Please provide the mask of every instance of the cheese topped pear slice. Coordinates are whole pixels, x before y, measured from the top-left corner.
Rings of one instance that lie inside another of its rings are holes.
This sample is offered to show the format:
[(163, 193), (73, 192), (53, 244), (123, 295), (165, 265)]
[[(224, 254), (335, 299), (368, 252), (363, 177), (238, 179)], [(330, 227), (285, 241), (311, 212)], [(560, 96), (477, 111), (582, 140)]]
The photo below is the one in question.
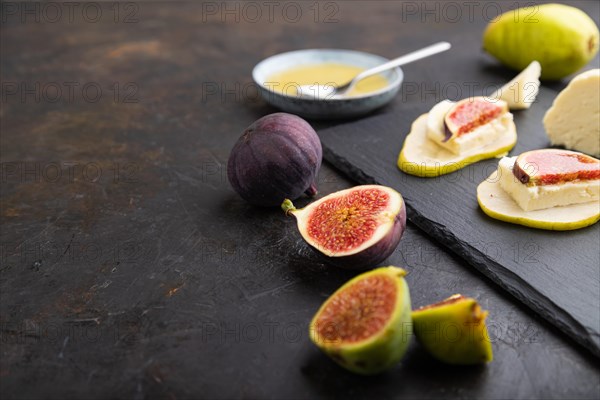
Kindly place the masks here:
[(571, 230), (591, 225), (600, 220), (600, 161), (592, 157), (580, 153), (554, 149), (544, 149), (524, 153), (517, 157), (505, 157), (500, 160), (498, 168), (488, 179), (480, 184), (477, 190), (477, 197), (480, 206), (485, 213), (493, 218), (509, 222), (542, 229), (559, 230)]
[(515, 124), (505, 102), (498, 100), (492, 100), (482, 97), (475, 97), (456, 102), (445, 100), (435, 105), (429, 113), (421, 115), (412, 125), (411, 131), (406, 138), (398, 159), (398, 167), (406, 173), (422, 177), (434, 177), (453, 172), (479, 160), (505, 155), (516, 144), (517, 136)]

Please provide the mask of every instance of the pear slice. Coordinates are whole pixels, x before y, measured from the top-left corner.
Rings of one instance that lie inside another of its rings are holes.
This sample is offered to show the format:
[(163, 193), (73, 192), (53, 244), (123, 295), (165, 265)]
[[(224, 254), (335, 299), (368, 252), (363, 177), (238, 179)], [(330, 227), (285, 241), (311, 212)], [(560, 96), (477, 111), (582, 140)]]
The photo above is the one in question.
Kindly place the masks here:
[(517, 110), (528, 109), (535, 100), (539, 91), (541, 70), (540, 62), (532, 61), (525, 69), (509, 82), (488, 97), (492, 99), (497, 99), (504, 100), (507, 104), (510, 110)]
[(413, 311), (412, 316), (414, 333), (418, 340), (432, 356), (446, 363), (464, 365), (485, 363), (492, 361), (493, 355), (491, 343), (485, 322), (488, 312), (483, 310), (475, 299), (456, 294), (442, 301)]
[(478, 202), (483, 212), (494, 219), (534, 228), (550, 230), (573, 230), (583, 228), (594, 224), (600, 220), (600, 203), (596, 201), (590, 202), (530, 211), (524, 211), (500, 185), (497, 170), (477, 187), (477, 196)]
[(456, 171), (478, 161), (485, 159), (504, 156), (515, 146), (517, 139), (517, 134), (514, 122), (510, 121), (507, 132), (498, 140), (478, 148), (474, 148), (461, 154), (456, 154), (440, 146), (428, 137), (428, 114), (426, 113), (417, 118), (412, 124), (411, 131), (407, 136), (397, 162), (399, 169), (408, 174), (423, 177), (435, 177)]

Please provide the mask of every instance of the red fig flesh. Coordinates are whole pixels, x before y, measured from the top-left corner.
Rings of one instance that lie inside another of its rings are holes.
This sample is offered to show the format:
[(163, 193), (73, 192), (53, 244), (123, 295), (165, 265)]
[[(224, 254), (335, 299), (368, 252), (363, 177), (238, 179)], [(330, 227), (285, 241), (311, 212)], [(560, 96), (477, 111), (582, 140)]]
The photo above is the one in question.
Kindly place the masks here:
[(542, 185), (548, 185), (579, 180), (589, 180), (600, 179), (600, 161), (590, 156), (580, 153), (571, 151), (555, 149), (543, 149), (522, 153), (517, 159), (514, 165), (513, 170), (514, 175), (523, 183), (533, 186)]
[(449, 110), (445, 117), (446, 141), (453, 137), (459, 137), (472, 131), (478, 127), (486, 124), (509, 111), (507, 105), (503, 100), (491, 101), (483, 97), (466, 98), (458, 102)]
[(229, 181), (236, 192), (249, 203), (261, 206), (278, 206), (286, 198), (296, 199), (304, 193), (309, 196), (314, 196), (317, 192), (315, 182), (322, 160), (322, 147), (318, 136), (312, 127), (300, 117), (285, 113), (276, 113), (265, 116), (256, 121), (246, 129), (233, 148), (228, 161), (227, 172)]
[(412, 330), (409, 288), (404, 278), (406, 271), (401, 268), (390, 266), (372, 270), (357, 276), (345, 284), (325, 301), (310, 323), (309, 334), (311, 341), (341, 366), (355, 373), (370, 375), (382, 372), (392, 367), (400, 361), (405, 353), (412, 337)]
[(326, 257), (327, 261), (338, 266), (351, 269), (367, 269), (377, 266), (390, 256), (397, 246), (404, 231), (406, 223), (406, 213), (404, 201), (399, 193), (388, 187), (376, 185), (363, 185), (333, 193), (301, 209), (295, 209), (291, 201), (286, 200), (282, 206), (286, 212), (296, 217), (299, 231), (306, 242)]

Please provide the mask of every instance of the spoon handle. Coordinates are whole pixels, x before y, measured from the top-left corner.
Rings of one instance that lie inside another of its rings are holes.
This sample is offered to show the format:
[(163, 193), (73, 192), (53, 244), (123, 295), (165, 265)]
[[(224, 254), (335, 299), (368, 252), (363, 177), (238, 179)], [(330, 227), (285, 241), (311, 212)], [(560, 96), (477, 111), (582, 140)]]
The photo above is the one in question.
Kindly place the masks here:
[(350, 84), (352, 86), (359, 81), (367, 77), (374, 75), (392, 68), (407, 64), (414, 61), (445, 51), (451, 48), (451, 44), (447, 42), (442, 41), (394, 59), (373, 68), (363, 71), (354, 78)]

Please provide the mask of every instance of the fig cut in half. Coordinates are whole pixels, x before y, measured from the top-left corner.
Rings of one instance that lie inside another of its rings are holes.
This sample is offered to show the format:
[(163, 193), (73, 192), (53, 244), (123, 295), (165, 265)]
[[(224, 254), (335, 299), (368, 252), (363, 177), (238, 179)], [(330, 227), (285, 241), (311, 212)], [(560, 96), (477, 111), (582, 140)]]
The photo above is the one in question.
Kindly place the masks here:
[(454, 104), (446, 114), (444, 118), (446, 136), (445, 141), (467, 134), (471, 132), (478, 127), (484, 125), (497, 118), (508, 111), (506, 103), (502, 101), (493, 102), (481, 97), (475, 97), (462, 100)]
[(493, 359), (492, 347), (485, 322), (488, 312), (483, 311), (475, 299), (457, 294), (437, 303), (420, 308), (412, 312), (413, 329), (418, 340), (432, 356), (445, 363), (462, 365), (477, 364), (489, 362)]
[(403, 198), (399, 193), (388, 187), (377, 185), (363, 185), (333, 193), (316, 201), (301, 209), (296, 209), (291, 201), (286, 199), (282, 205), (282, 209), (296, 218), (299, 231), (304, 240), (314, 249), (325, 256), (326, 261), (339, 267), (351, 269), (368, 269), (377, 266), (390, 256), (397, 246), (405, 229), (406, 221), (406, 212)]
[(312, 342), (342, 367), (359, 374), (370, 375), (382, 372), (398, 363), (405, 353), (412, 335), (409, 288), (404, 278), (406, 271), (401, 268), (390, 266), (380, 268), (361, 274), (345, 284), (326, 300), (314, 317), (310, 325), (309, 334)]
[(600, 179), (600, 161), (590, 156), (580, 153), (571, 151), (555, 149), (541, 149), (523, 153), (517, 157), (514, 167), (513, 172), (516, 178), (524, 184), (531, 186), (549, 185), (554, 184), (576, 181)]

